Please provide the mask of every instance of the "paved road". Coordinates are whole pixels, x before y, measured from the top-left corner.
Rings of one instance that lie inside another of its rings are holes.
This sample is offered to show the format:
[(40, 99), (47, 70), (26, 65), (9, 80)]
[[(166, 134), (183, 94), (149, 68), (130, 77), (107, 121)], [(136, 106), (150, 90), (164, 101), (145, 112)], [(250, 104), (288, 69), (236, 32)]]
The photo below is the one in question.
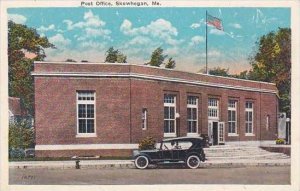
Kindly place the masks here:
[(136, 184), (290, 184), (290, 166), (280, 166), (278, 167), (254, 167), (232, 168), (203, 168), (192, 170), (194, 169), (176, 168), (178, 169), (170, 168), (164, 168), (140, 170), (136, 169), (82, 169), (78, 170), (74, 169), (55, 169), (51, 170), (41, 169), (10, 169), (10, 176), (9, 178), (10, 184), (33, 184), (42, 185), (46, 184), (53, 185), (51, 184), (65, 185), (76, 184), (74, 185), (83, 184), (103, 185), (111, 184), (109, 185)]

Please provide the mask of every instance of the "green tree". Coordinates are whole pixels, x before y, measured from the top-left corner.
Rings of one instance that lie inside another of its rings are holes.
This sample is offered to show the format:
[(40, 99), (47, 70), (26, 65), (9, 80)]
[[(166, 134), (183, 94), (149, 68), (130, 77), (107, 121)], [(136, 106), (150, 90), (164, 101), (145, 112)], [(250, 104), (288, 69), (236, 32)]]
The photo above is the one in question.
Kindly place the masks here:
[(65, 60), (65, 62), (76, 62), (76, 60), (68, 58), (68, 59)]
[(228, 67), (227, 69), (219, 67), (215, 67), (215, 68), (209, 70), (209, 74), (219, 76), (229, 76), (228, 71), (229, 71)]
[[(47, 48), (55, 48), (55, 46), (48, 41), (47, 37), (41, 37), (35, 29), (27, 27), (26, 25), (19, 24), (9, 21), (8, 24), (8, 49), (9, 81), (9, 96), (20, 97), (22, 103), (28, 114), (33, 115), (34, 111), (33, 106), (33, 100), (34, 96), (33, 87), (33, 79), (31, 75), (31, 71), (33, 70), (33, 61), (41, 61), (46, 57), (44, 49)], [(33, 58), (27, 58), (26, 55), (27, 53), (35, 56)]]
[(233, 75), (232, 77), (234, 77), (242, 79), (249, 79), (249, 74), (248, 70), (245, 70), (241, 72), (237, 75)]
[(175, 59), (174, 61), (172, 57), (170, 58), (169, 58), (167, 63), (165, 64), (165, 68), (173, 69), (177, 66), (176, 65)]
[(26, 120), (22, 120), (19, 122), (15, 122), (10, 124), (9, 131), (9, 149), (16, 149), (16, 148), (20, 149), (24, 149), (32, 147), (34, 144), (34, 131), (31, 127), (31, 125), (30, 121)]
[(150, 64), (148, 65), (153, 66), (160, 67), (163, 63), (164, 61), (167, 56), (168, 55), (164, 55), (163, 53), (163, 49), (159, 47), (160, 48), (155, 49), (152, 53), (150, 62), (146, 64)]
[(126, 56), (117, 49), (116, 50), (112, 47), (111, 47), (107, 50), (106, 55), (106, 57), (105, 62), (112, 63), (127, 63), (127, 56)]
[(275, 83), (279, 91), (279, 106), (280, 110), (286, 112), (289, 117), (290, 115), (290, 101), (291, 93), (290, 89), (291, 85), (291, 28), (280, 28), (275, 32), (271, 32), (267, 34), (262, 36), (257, 43), (257, 49), (254, 55), (250, 57), (250, 61), (252, 68), (249, 72), (249, 79), (270, 82)]

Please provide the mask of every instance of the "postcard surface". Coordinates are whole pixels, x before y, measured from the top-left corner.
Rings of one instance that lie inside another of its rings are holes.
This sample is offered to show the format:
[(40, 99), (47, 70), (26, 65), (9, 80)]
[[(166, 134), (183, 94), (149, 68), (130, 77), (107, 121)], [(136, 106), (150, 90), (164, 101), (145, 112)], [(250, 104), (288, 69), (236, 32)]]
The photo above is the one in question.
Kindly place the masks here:
[(299, 79), (299, 1), (275, 1), (257, 2), (231, 1), (227, 2), (181, 1), (93, 1), (1, 1), (1, 97), (1, 112), (6, 115), (1, 115), (1, 186), (2, 190), (61, 189), (82, 189), (131, 190), (143, 189), (190, 190), (299, 190), (299, 130), (297, 126)]

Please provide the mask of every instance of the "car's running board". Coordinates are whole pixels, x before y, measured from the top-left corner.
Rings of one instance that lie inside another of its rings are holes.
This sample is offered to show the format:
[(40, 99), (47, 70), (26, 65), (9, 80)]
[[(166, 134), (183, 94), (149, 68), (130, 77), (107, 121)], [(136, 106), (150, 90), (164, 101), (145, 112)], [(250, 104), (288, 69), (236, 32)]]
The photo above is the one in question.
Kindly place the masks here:
[(182, 163), (184, 164), (186, 162), (182, 161), (165, 161), (163, 162), (159, 162), (156, 164), (172, 164), (177, 163), (175, 164)]

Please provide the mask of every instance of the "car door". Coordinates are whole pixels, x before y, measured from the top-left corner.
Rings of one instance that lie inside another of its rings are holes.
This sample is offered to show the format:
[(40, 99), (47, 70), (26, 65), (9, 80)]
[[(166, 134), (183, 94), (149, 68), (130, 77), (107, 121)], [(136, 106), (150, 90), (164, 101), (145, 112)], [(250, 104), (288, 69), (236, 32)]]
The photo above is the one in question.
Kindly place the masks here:
[(161, 159), (164, 160), (171, 161), (173, 158), (172, 154), (173, 156), (172, 148), (170, 142), (164, 142), (163, 144), (162, 142), (161, 152), (160, 150), (161, 154)]

